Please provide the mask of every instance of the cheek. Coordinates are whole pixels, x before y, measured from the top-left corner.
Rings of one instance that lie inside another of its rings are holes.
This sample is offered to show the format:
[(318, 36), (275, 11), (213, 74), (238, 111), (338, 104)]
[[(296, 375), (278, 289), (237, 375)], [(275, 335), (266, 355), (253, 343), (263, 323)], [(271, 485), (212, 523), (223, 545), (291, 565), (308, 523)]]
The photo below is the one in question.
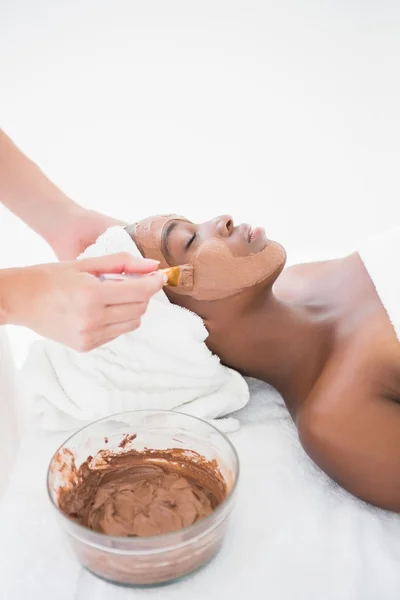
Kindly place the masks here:
[(271, 243), (259, 253), (240, 257), (232, 255), (226, 244), (220, 240), (214, 239), (203, 244), (191, 262), (194, 268), (194, 283), (192, 296), (201, 301), (218, 300), (223, 299), (241, 292), (245, 289), (256, 286), (258, 283), (270, 281), (275, 275), (284, 261), (282, 249), (279, 245)]
[(244, 256), (234, 256), (222, 240), (214, 238), (204, 242), (190, 260), (190, 264), (193, 268), (194, 278), (193, 287), (189, 290), (185, 290), (184, 286), (169, 292), (171, 301), (197, 313), (204, 318), (202, 314), (202, 304), (211, 301), (222, 300), (239, 293), (248, 288), (252, 288), (262, 282), (269, 283), (273, 280), (284, 262), (284, 251), (280, 245), (271, 243), (257, 254)]
[(212, 280), (218, 285), (219, 275), (223, 274), (227, 276), (236, 272), (241, 259), (232, 255), (225, 243), (215, 239), (211, 239), (201, 245), (197, 253), (194, 254), (190, 262), (193, 266), (195, 270), (195, 283), (200, 285), (205, 281), (209, 284)]

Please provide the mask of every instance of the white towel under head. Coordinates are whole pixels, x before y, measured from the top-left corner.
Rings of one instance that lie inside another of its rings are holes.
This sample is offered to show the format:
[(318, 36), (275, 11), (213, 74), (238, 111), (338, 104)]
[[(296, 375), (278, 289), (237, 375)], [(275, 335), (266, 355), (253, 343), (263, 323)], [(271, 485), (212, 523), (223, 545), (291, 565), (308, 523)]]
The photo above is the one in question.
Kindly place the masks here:
[[(79, 353), (57, 343), (45, 340), (35, 343), (22, 369), (23, 388), (40, 420), (43, 429), (66, 430), (78, 427), (98, 418), (122, 411), (148, 408), (173, 409), (213, 421), (221, 429), (228, 432), (238, 429), (237, 419), (221, 418), (241, 408), (248, 402), (249, 394), (247, 383), (237, 372), (222, 365), (218, 357), (211, 354), (205, 343), (208, 333), (201, 319), (189, 311), (170, 303), (162, 290), (150, 302), (140, 328), (86, 354)], [(99, 256), (124, 251), (140, 257), (138, 249), (123, 227), (111, 227), (79, 258)]]

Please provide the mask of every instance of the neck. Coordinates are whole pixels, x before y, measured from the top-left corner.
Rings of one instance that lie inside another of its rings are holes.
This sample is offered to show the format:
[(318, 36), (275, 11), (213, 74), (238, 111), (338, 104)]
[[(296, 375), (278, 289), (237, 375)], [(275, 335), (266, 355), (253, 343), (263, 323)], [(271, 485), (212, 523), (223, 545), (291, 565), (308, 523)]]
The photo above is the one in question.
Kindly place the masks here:
[(284, 398), (290, 412), (295, 413), (298, 406), (306, 399), (318, 378), (327, 359), (331, 345), (332, 333), (332, 325), (324, 310), (310, 306), (285, 302), (276, 297), (270, 288), (263, 292), (235, 321), (235, 327), (230, 323), (229, 332), (221, 330), (211, 337), (211, 347), (222, 359), (224, 363), (229, 365), (246, 375), (260, 379), (272, 385)]

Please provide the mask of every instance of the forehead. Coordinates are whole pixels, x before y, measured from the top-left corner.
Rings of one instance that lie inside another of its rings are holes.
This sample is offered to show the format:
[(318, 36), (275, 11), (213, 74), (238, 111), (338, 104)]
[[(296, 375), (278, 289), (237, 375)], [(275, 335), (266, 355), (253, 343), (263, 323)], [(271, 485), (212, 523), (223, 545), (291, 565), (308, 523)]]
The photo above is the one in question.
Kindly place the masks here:
[(174, 214), (170, 214), (166, 215), (158, 215), (152, 216), (137, 222), (135, 225), (135, 235), (139, 238), (151, 238), (155, 240), (157, 239), (160, 240), (163, 231), (165, 227), (169, 223), (173, 221), (188, 221), (184, 217)]
[(161, 242), (164, 229), (170, 222), (179, 221), (188, 221), (184, 217), (174, 214), (169, 214), (167, 215), (156, 215), (137, 222), (134, 227), (134, 237), (139, 249), (145, 257), (152, 258), (160, 261), (161, 267), (168, 266), (161, 247)]

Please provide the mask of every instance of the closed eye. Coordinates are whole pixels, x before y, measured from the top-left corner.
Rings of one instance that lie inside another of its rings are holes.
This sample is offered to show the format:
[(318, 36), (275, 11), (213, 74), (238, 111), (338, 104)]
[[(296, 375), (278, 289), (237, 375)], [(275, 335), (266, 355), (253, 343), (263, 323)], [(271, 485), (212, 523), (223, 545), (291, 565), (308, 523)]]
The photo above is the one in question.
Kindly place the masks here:
[(186, 247), (186, 250), (190, 248), (190, 247), (194, 241), (196, 237), (196, 233), (194, 233), (187, 243), (185, 247)]

